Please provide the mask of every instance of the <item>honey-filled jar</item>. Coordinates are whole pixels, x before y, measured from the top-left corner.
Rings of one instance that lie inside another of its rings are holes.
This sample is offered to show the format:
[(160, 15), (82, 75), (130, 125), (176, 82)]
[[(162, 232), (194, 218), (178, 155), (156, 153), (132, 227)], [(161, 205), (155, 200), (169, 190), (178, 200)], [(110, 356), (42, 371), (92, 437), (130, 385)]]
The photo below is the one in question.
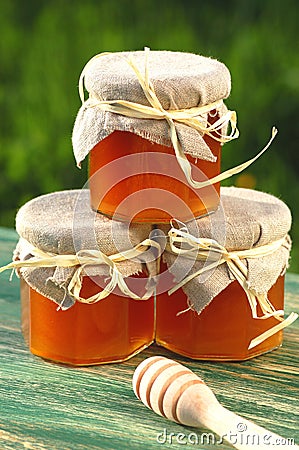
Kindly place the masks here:
[[(26, 341), (32, 353), (46, 359), (72, 365), (88, 365), (124, 361), (150, 345), (154, 339), (154, 301), (153, 292), (147, 283), (155, 273), (154, 256), (148, 255), (151, 250), (148, 241), (150, 228), (147, 224), (135, 226), (117, 223), (90, 210), (89, 190), (72, 190), (56, 192), (35, 198), (21, 207), (16, 218), (16, 228), (20, 236), (14, 255), (14, 263), (21, 280), (22, 330)], [(134, 247), (143, 242), (142, 247), (136, 252)]]
[[(230, 72), (224, 64), (214, 59), (189, 53), (165, 51), (145, 51), (109, 53), (97, 55), (88, 62), (80, 77), (80, 95), (83, 103), (78, 113), (74, 126), (72, 140), (75, 157), (78, 165), (88, 156), (89, 160), (89, 182), (91, 205), (94, 210), (117, 220), (154, 223), (167, 223), (173, 217), (183, 221), (188, 221), (218, 209), (220, 183), (212, 180), (220, 174), (221, 150), (222, 144), (238, 136), (235, 113), (227, 110), (223, 102), (230, 94), (231, 85)], [(84, 84), (89, 95), (88, 100), (84, 99)]]
[(288, 208), (283, 202), (272, 195), (248, 189), (229, 187), (221, 187), (221, 203), (218, 210), (212, 215), (187, 224), (173, 224), (172, 228), (163, 230), (169, 234), (170, 244), (164, 255), (164, 261), (161, 269), (159, 293), (157, 297), (156, 342), (160, 345), (177, 353), (194, 359), (213, 360), (245, 360), (277, 348), (282, 344), (283, 334), (282, 330), (288, 321), (284, 317), (284, 275), (288, 262), (291, 243), (288, 235), (291, 225), (291, 214)]

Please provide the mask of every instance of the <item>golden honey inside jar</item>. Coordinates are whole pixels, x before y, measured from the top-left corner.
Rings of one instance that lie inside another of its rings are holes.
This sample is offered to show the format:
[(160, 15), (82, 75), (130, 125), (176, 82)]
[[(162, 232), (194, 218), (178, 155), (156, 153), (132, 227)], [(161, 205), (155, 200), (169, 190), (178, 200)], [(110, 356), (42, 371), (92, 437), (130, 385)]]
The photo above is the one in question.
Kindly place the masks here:
[[(15, 253), (14, 267), (18, 270), (21, 281), (22, 327), (25, 339), (32, 353), (43, 358), (57, 362), (74, 365), (89, 365), (123, 361), (131, 357), (151, 344), (154, 339), (155, 309), (153, 291), (148, 289), (149, 271), (155, 270), (153, 265), (149, 268), (146, 262), (137, 258), (147, 249), (146, 243), (133, 259), (125, 256), (126, 249), (130, 251), (137, 245), (147, 240), (151, 229), (148, 225), (128, 226), (119, 222), (115, 224), (112, 220), (93, 212), (90, 207), (88, 189), (56, 192), (35, 198), (21, 207), (16, 218), (16, 227), (20, 237)], [(113, 255), (117, 256), (117, 263), (113, 262)]]
[[(282, 344), (283, 334), (282, 330), (287, 324), (284, 315), (284, 274), (289, 260), (290, 240), (288, 235), (291, 225), (291, 215), (287, 206), (280, 200), (271, 195), (249, 189), (235, 188), (221, 188), (221, 208), (211, 216), (203, 218), (182, 228), (168, 230), (171, 244), (163, 256), (165, 261), (161, 265), (160, 285), (158, 291), (156, 309), (156, 343), (176, 353), (195, 359), (212, 360), (245, 360), (277, 348)], [(195, 234), (194, 224), (198, 228)]]
[[(22, 328), (25, 339), (32, 353), (43, 358), (72, 365), (90, 365), (125, 361), (150, 345), (154, 338), (154, 298), (144, 301), (134, 300), (114, 293), (94, 304), (86, 304), (77, 302), (67, 310), (58, 309), (57, 305), (50, 299), (42, 295), (32, 288), (22, 278), (21, 283)], [(81, 295), (87, 298), (99, 291), (99, 285), (88, 277), (84, 277)]]
[[(118, 220), (126, 221), (157, 223), (168, 223), (173, 216), (183, 221), (188, 221), (214, 211), (219, 203), (219, 196), (220, 182), (200, 189), (195, 189), (189, 186), (181, 169), (175, 157), (173, 148), (154, 143), (132, 133), (119, 131), (115, 131), (94, 147), (90, 154), (89, 161), (89, 183), (91, 199), (91, 207), (96, 211)], [(189, 163), (198, 169), (196, 179), (200, 181), (204, 181), (218, 175), (220, 171), (221, 145), (208, 136), (205, 140), (210, 141), (210, 148), (217, 160), (213, 162), (197, 160), (188, 155)], [(111, 183), (111, 169), (114, 176), (119, 175), (119, 181), (110, 187)], [(124, 178), (125, 173), (130, 173), (133, 169), (135, 174)]]
[[(212, 302), (199, 314), (195, 311), (189, 310), (185, 312), (188, 299), (182, 288), (177, 291), (170, 296), (166, 293), (157, 296), (157, 316), (156, 343), (174, 352), (193, 359), (208, 360), (245, 360), (275, 349), (282, 344), (283, 332), (278, 332), (253, 348), (249, 348), (251, 341), (277, 324), (277, 320), (273, 317), (264, 320), (253, 318), (246, 295), (239, 283), (235, 281), (214, 298)], [(282, 275), (269, 291), (268, 298), (278, 311), (284, 308), (284, 279)]]
[[(235, 113), (227, 110), (222, 101), (230, 95), (230, 73), (224, 64), (210, 58), (187, 53), (163, 51), (146, 51), (113, 53), (98, 55), (88, 62), (80, 77), (80, 95), (83, 103), (76, 118), (72, 139), (75, 156), (78, 166), (85, 157), (89, 156), (89, 180), (91, 208), (113, 219), (130, 222), (167, 223), (173, 217), (183, 221), (188, 221), (216, 210), (219, 204), (219, 182), (212, 181), (220, 174), (221, 144), (237, 137), (238, 133), (235, 124)], [(82, 80), (90, 97), (85, 101)]]

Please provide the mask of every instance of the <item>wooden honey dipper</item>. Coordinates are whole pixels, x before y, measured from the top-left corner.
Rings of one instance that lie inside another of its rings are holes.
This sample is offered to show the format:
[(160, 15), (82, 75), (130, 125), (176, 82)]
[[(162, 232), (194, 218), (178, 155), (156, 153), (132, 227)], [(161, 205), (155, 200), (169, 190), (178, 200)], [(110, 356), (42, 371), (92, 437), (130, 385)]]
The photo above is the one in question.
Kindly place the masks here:
[(133, 376), (133, 389), (136, 395), (145, 405), (156, 413), (180, 424), (193, 427), (204, 427), (210, 429), (228, 442), (235, 448), (242, 450), (251, 450), (287, 448), (299, 448), (291, 439), (285, 439), (224, 408), (218, 401), (210, 388), (193, 372), (179, 363), (161, 356), (155, 356), (145, 359), (136, 369)]

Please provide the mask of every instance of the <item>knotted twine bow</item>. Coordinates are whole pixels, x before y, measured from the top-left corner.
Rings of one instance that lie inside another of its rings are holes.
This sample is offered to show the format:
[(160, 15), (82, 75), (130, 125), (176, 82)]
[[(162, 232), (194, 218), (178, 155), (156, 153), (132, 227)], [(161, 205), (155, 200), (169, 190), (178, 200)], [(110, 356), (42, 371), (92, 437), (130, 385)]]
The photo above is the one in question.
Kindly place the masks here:
[[(74, 254), (64, 255), (66, 254), (56, 254), (44, 251), (32, 246), (30, 248), (30, 254), (34, 257), (24, 260), (17, 260), (10, 263), (0, 269), (0, 273), (9, 269), (15, 269), (27, 267), (32, 268), (61, 267), (67, 268), (72, 267), (76, 267), (75, 271), (68, 285), (67, 292), (76, 300), (80, 302), (89, 304), (97, 302), (110, 295), (117, 286), (123, 294), (134, 299), (141, 300), (145, 300), (151, 297), (155, 290), (155, 286), (147, 287), (146, 293), (141, 297), (130, 290), (125, 281), (123, 276), (118, 269), (116, 263), (132, 259), (139, 256), (144, 252), (151, 247), (157, 248), (160, 256), (161, 249), (159, 244), (155, 241), (151, 239), (146, 239), (131, 249), (109, 256), (98, 250), (81, 250)], [(87, 298), (82, 298), (80, 295), (82, 284), (83, 273), (87, 266), (96, 266), (106, 264), (109, 268), (111, 278), (108, 284), (99, 292)]]
[[(84, 89), (84, 78), (88, 69), (95, 60), (111, 53), (107, 52), (95, 56), (87, 63), (82, 72), (79, 79), (79, 93), (81, 101), (86, 107), (96, 107), (104, 111), (122, 115), (133, 118), (143, 119), (166, 120), (169, 126), (170, 132), (170, 137), (175, 153), (178, 162), (190, 186), (197, 189), (202, 188), (219, 182), (243, 171), (259, 158), (268, 148), (271, 144), (277, 133), (277, 129), (273, 127), (271, 137), (268, 143), (255, 157), (208, 180), (199, 182), (194, 180), (191, 173), (192, 170), (191, 165), (182, 149), (176, 130), (175, 122), (181, 123), (211, 137), (217, 141), (223, 143), (238, 138), (239, 134), (236, 124), (237, 120), (235, 111), (228, 111), (213, 124), (209, 124), (204, 118), (204, 114), (218, 108), (222, 105), (223, 101), (217, 101), (207, 105), (187, 109), (173, 110), (164, 110), (154, 90), (153, 85), (149, 79), (148, 60), (150, 49), (145, 47), (145, 59), (144, 76), (135, 64), (132, 58), (125, 59), (135, 73), (142, 89), (150, 105), (148, 106), (125, 100), (112, 100), (106, 101), (95, 98), (91, 95), (85, 102)], [(231, 131), (229, 135), (222, 135), (222, 129), (230, 123)]]
[[(274, 317), (281, 322), (254, 339), (250, 342), (248, 349), (255, 347), (269, 337), (291, 324), (298, 318), (298, 314), (292, 312), (287, 319), (283, 319), (284, 310), (276, 310), (265, 294), (258, 294), (248, 287), (248, 270), (246, 265), (242, 260), (249, 258), (258, 258), (272, 254), (282, 246), (287, 243), (287, 236), (273, 242), (257, 247), (245, 250), (238, 250), (230, 252), (215, 240), (207, 238), (197, 238), (189, 233), (186, 227), (175, 228), (172, 222), (172, 227), (168, 233), (169, 239), (169, 248), (172, 253), (195, 260), (208, 261), (208, 264), (204, 266), (199, 270), (194, 273), (190, 274), (168, 291), (170, 295), (194, 278), (225, 263), (231, 273), (241, 286), (246, 294), (251, 310), (253, 319), (266, 319), (270, 317)], [(257, 305), (259, 305), (263, 314), (262, 316), (258, 316), (257, 311)], [(187, 244), (187, 248), (180, 248), (176, 245)]]

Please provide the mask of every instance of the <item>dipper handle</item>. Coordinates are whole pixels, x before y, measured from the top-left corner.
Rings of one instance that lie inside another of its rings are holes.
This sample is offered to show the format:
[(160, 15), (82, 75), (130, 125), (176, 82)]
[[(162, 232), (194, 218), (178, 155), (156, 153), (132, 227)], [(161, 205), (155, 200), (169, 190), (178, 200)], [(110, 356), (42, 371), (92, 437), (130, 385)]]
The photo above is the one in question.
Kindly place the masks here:
[(189, 369), (174, 361), (161, 356), (154, 356), (143, 361), (136, 369), (133, 376), (133, 388), (136, 395), (146, 406), (162, 416), (176, 422), (187, 426), (208, 428), (239, 450), (276, 449), (280, 447), (294, 449), (299, 448), (291, 439), (286, 439), (263, 428), (246, 419), (239, 416), (225, 408), (220, 404), (211, 390), (198, 376)]

